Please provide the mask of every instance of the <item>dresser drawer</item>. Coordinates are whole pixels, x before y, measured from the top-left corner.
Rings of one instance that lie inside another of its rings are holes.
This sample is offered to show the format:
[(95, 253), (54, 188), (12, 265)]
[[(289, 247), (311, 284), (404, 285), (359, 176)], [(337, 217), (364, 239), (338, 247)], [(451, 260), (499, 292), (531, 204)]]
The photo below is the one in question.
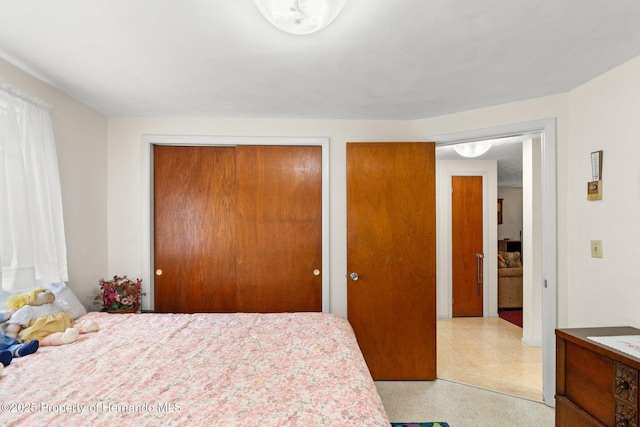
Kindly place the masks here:
[(635, 369), (621, 363), (615, 361), (615, 390), (614, 394), (615, 400), (615, 427), (637, 427), (638, 423), (638, 371)]
[(615, 402), (614, 395), (614, 380), (615, 374), (614, 361), (606, 357), (588, 350), (578, 345), (568, 342), (566, 346), (565, 373), (565, 395), (568, 399), (605, 425), (610, 426), (614, 425)]

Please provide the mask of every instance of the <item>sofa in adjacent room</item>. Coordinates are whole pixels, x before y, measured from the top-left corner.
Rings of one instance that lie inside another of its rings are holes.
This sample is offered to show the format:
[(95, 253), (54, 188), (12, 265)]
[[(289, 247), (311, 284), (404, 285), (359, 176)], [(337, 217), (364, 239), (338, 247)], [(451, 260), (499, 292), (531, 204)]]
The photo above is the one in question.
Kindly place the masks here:
[(498, 251), (498, 309), (513, 308), (522, 308), (523, 304), (523, 268), (520, 256), (520, 252), (508, 252)]

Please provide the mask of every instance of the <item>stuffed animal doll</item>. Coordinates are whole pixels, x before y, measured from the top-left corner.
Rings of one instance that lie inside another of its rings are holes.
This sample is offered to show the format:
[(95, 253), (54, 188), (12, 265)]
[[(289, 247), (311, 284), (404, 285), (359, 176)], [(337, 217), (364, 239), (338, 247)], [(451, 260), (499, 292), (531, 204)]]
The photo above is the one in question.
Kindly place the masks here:
[(38, 340), (41, 346), (54, 346), (68, 344), (76, 341), (80, 333), (96, 332), (99, 328), (97, 322), (90, 320), (73, 323), (68, 309), (68, 305), (62, 301), (57, 302), (53, 293), (45, 288), (39, 288), (32, 291), (13, 295), (8, 300), (8, 308), (16, 310), (7, 321), (5, 334), (10, 337), (18, 339), (23, 342), (27, 342), (31, 340)]
[[(36, 339), (23, 344), (17, 340), (6, 335), (0, 332), (0, 374), (4, 367), (10, 364), (14, 357), (22, 357), (36, 352), (39, 346), (39, 342)], [(10, 318), (14, 311), (10, 311), (0, 312), (0, 322), (3, 322)]]

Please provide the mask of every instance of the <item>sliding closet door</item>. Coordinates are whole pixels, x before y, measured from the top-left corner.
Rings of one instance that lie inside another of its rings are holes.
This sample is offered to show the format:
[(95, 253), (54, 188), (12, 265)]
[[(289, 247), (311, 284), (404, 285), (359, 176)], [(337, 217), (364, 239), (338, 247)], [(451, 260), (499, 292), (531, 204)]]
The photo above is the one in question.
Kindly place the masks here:
[(316, 146), (236, 146), (238, 204), (237, 231), (237, 311), (248, 312), (322, 311), (322, 213), (321, 147)]
[(155, 268), (154, 305), (156, 312), (236, 312), (236, 285), (235, 281), (236, 259), (236, 194), (235, 151), (234, 147), (208, 147), (154, 146), (154, 264)]
[(322, 310), (322, 271), (321, 146), (256, 146), (216, 147), (154, 146), (154, 153), (154, 308), (160, 312), (273, 312)]

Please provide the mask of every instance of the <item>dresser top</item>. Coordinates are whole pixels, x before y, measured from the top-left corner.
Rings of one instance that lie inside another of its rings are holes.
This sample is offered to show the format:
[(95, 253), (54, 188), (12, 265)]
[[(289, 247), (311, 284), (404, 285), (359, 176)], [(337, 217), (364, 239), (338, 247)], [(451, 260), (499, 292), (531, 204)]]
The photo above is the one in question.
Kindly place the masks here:
[(623, 363), (630, 364), (640, 370), (640, 358), (634, 356), (625, 352), (620, 351), (614, 348), (589, 339), (588, 337), (603, 337), (633, 335), (640, 335), (640, 329), (626, 326), (620, 327), (611, 327), (579, 328), (556, 329), (556, 336), (570, 342), (595, 352)]

